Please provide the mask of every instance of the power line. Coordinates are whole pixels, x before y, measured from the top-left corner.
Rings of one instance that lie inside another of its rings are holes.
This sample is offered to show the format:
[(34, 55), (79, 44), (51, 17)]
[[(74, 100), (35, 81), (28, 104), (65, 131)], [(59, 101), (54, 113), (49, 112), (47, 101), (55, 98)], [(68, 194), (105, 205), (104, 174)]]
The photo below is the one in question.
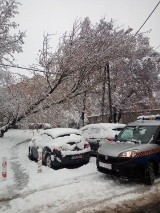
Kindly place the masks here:
[[(38, 72), (45, 73), (45, 71), (39, 69), (31, 68), (24, 67), (16, 65), (2, 64), (1, 62), (0, 66), (2, 67), (6, 67), (4, 66), (9, 67), (10, 67), (14, 68), (27, 70), (30, 71)], [(52, 74), (58, 75), (62, 75), (61, 74), (55, 71), (56, 72), (52, 72)]]
[(27, 70), (30, 71), (40, 72), (44, 72), (44, 71), (37, 69), (24, 67), (16, 65), (0, 64), (0, 66), (6, 67), (10, 67), (14, 68)]
[(159, 44), (154, 50), (157, 50), (160, 46)]
[(139, 32), (146, 23), (156, 9), (160, 3), (160, 0), (155, 7), (147, 18), (138, 30), (134, 35), (132, 38), (133, 39)]

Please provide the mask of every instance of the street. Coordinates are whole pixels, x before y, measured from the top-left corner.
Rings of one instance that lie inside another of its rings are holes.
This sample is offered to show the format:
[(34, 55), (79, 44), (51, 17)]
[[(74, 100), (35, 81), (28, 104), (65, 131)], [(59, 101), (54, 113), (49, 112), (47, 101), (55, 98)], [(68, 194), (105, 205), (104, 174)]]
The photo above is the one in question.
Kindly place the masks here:
[(149, 212), (149, 206), (153, 203), (152, 210), (154, 206), (156, 210), (151, 212), (158, 212), (159, 206), (158, 208), (160, 197), (160, 178), (157, 178), (153, 186), (147, 186), (142, 183), (126, 181), (111, 177), (109, 177), (104, 174), (99, 173), (96, 168), (96, 158), (92, 157), (87, 165), (72, 169), (65, 168), (57, 170), (51, 169), (45, 166), (42, 166), (42, 173), (37, 172), (38, 167), (37, 162), (29, 160), (28, 155), (28, 144), (29, 140), (33, 135), (33, 131), (17, 130), (10, 130), (1, 141), (2, 152), (0, 156), (7, 155), (8, 161), (8, 178), (6, 181), (0, 182), (0, 211), (8, 213), (24, 212), (50, 212), (71, 213), (77, 212), (81, 213), (92, 212), (143, 212)]

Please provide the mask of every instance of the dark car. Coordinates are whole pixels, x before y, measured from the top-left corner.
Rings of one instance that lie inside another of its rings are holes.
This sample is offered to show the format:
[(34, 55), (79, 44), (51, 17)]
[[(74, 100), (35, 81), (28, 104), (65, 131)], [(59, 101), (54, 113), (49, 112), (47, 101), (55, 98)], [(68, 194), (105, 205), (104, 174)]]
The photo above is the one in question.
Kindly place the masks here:
[(130, 179), (134, 179), (143, 180), (147, 184), (153, 184), (155, 177), (159, 172), (160, 168), (160, 120), (147, 120), (141, 119), (143, 120), (136, 121), (129, 124), (123, 129), (117, 137), (116, 142), (106, 143), (102, 142), (100, 147), (98, 151), (97, 160), (97, 167), (98, 171), (108, 174), (114, 175)]
[(82, 128), (81, 127), (82, 136), (86, 139), (84, 140), (88, 141), (91, 147), (91, 154), (93, 155), (97, 155), (97, 151), (99, 147), (99, 144), (100, 140), (104, 139), (107, 142), (113, 141), (115, 139), (115, 135), (118, 135), (122, 129), (126, 126), (125, 124), (113, 123), (98, 123), (96, 124), (91, 124), (87, 125)]
[(40, 134), (32, 138), (32, 139), (29, 143), (29, 158), (32, 159), (38, 159), (38, 152), (39, 148), (42, 149), (42, 162), (48, 166), (51, 167), (58, 167), (63, 166), (76, 165), (80, 164), (80, 165), (88, 163), (90, 159), (90, 146), (88, 142), (84, 140), (85, 139), (81, 136), (81, 132), (79, 130), (70, 128), (53, 128), (55, 129), (51, 129), (45, 130)]

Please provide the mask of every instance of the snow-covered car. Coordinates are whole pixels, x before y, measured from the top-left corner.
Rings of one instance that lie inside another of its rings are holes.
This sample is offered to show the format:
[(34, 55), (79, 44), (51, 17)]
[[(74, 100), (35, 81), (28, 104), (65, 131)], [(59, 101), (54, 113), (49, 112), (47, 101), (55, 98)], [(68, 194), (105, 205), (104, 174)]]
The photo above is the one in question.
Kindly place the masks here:
[(97, 167), (98, 171), (108, 174), (124, 177), (130, 179), (138, 179), (143, 181), (149, 185), (153, 184), (155, 177), (155, 175), (159, 173), (160, 169), (160, 120), (156, 119), (157, 120), (143, 120), (145, 119), (138, 120), (127, 125), (120, 133), (116, 138), (116, 142), (107, 143), (101, 142), (98, 152), (97, 157)]
[(115, 135), (118, 135), (122, 129), (126, 126), (125, 124), (113, 123), (98, 123), (94, 124), (90, 124), (85, 126), (80, 129), (82, 133), (82, 135), (86, 141), (88, 141), (91, 147), (91, 153), (92, 155), (96, 155), (99, 147), (99, 142), (103, 139), (107, 142), (113, 141), (115, 139)]
[(81, 136), (81, 132), (79, 130), (70, 128), (54, 128), (52, 129), (44, 130), (43, 132), (36, 136), (32, 138), (32, 139), (29, 143), (29, 158), (32, 159), (38, 159), (38, 152), (41, 148), (42, 150), (42, 162), (48, 166), (51, 167), (69, 166), (70, 165), (85, 164), (89, 162), (90, 158), (90, 146), (88, 142), (84, 140), (85, 139)]

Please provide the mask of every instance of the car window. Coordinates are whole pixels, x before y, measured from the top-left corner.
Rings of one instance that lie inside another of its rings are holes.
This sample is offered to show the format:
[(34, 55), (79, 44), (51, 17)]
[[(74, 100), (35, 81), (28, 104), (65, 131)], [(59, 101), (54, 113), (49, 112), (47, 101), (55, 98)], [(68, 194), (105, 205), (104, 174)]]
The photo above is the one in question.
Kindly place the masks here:
[(76, 135), (80, 136), (80, 134), (74, 133), (70, 134), (64, 134), (57, 137), (58, 138), (68, 136), (72, 135)]
[(70, 136), (70, 134), (64, 134), (57, 137), (58, 138), (68, 136)]
[(158, 128), (157, 126), (127, 126), (129, 127), (125, 127), (120, 134), (119, 134), (117, 139), (120, 141), (129, 141), (134, 140), (138, 142), (139, 140), (142, 143), (148, 143), (152, 141), (153, 140), (153, 136), (154, 136)]
[(127, 140), (131, 140), (133, 137), (133, 127), (127, 127), (126, 126), (125, 131), (122, 132), (120, 136), (119, 140), (126, 141)]
[[(43, 133), (42, 135), (42, 139), (43, 138), (48, 140), (49, 137), (50, 139), (53, 138), (54, 139), (51, 135), (47, 133)], [(63, 134), (56, 137), (57, 138), (68, 136), (72, 135), (70, 133), (68, 134)], [(72, 134), (80, 136), (80, 134), (76, 133), (72, 133)]]
[(112, 128), (113, 131), (121, 131), (125, 128), (121, 127), (117, 128), (119, 127), (115, 128)]

